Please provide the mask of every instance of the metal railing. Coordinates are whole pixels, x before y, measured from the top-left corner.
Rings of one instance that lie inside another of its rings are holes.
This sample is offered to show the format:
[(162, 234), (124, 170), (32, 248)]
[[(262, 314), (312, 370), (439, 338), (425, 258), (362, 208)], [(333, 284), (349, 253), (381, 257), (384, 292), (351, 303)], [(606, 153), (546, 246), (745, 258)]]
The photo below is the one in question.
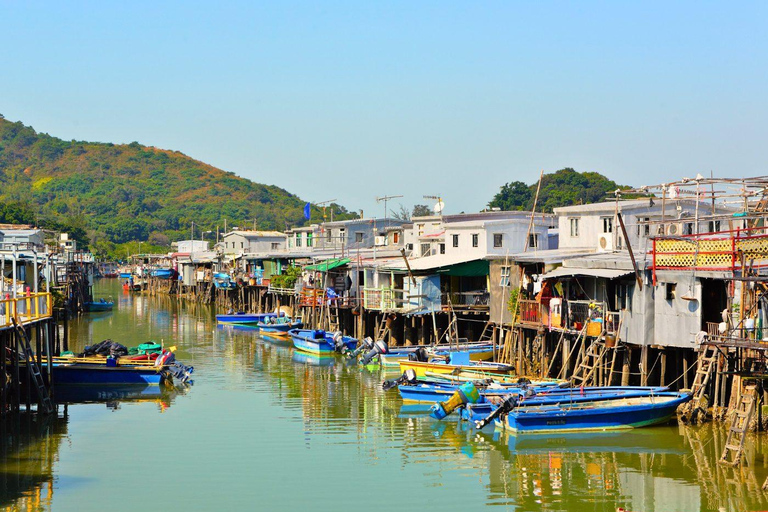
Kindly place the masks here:
[(14, 317), (23, 324), (32, 322), (51, 317), (53, 309), (52, 302), (53, 302), (51, 293), (45, 292), (33, 293), (23, 295), (16, 298), (10, 298), (0, 299), (0, 328), (7, 328), (12, 326)]
[(386, 287), (375, 288), (367, 287), (363, 289), (363, 304), (365, 309), (383, 311), (397, 311), (403, 309), (405, 301), (405, 290)]
[(488, 309), (489, 307), (490, 296), (487, 290), (476, 290), (478, 291), (442, 293), (442, 305), (446, 307), (450, 304), (453, 308), (460, 309)]

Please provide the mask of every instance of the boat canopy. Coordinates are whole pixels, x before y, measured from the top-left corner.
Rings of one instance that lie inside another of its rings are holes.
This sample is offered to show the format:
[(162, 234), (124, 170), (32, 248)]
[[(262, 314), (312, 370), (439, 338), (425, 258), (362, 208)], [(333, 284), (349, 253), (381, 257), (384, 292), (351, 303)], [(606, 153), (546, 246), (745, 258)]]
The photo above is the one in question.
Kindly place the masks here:
[(326, 272), (330, 270), (350, 263), (351, 259), (347, 258), (335, 258), (333, 259), (329, 259), (317, 264), (309, 265), (304, 268), (307, 270), (313, 270), (322, 272)]

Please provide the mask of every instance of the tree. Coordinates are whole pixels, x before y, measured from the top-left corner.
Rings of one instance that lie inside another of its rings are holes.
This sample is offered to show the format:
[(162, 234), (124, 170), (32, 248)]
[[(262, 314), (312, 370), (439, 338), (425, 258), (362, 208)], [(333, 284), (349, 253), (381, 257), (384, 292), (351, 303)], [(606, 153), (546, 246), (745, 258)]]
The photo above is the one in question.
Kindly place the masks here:
[(410, 221), (411, 217), (411, 214), (406, 207), (399, 203), (399, 209), (396, 211), (391, 209), (390, 211), (392, 218), (403, 221)]
[(519, 181), (504, 184), (500, 190), (488, 204), (489, 207), (497, 207), (504, 211), (521, 210), (531, 210), (532, 204), (534, 198), (534, 194), (530, 187), (523, 182)]
[(413, 206), (412, 217), (419, 217), (428, 216), (432, 215), (432, 211), (427, 205), (417, 204)]

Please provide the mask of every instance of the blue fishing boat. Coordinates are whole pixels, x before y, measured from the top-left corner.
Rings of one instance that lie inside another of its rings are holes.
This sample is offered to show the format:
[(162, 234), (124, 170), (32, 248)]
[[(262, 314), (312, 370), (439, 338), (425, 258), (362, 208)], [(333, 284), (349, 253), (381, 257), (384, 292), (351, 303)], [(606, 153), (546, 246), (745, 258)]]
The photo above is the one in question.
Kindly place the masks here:
[(170, 269), (156, 269), (151, 272), (151, 276), (158, 278), (165, 279), (169, 279), (173, 277), (173, 275), (174, 271)]
[[(407, 384), (399, 385), (398, 389), (403, 400), (407, 402), (432, 403), (443, 401), (451, 397), (458, 388), (459, 384), (428, 382), (420, 382), (416, 384)], [(490, 398), (494, 397), (498, 398), (502, 398), (512, 394), (517, 394), (527, 387), (534, 386), (530, 388), (537, 392), (542, 392), (548, 388), (553, 388), (557, 385), (557, 381), (539, 381), (524, 385), (522, 384), (496, 385), (498, 387), (479, 389), (481, 396)]]
[(259, 314), (240, 312), (232, 314), (220, 314), (216, 315), (216, 322), (222, 324), (257, 324), (264, 321), (267, 318), (277, 318), (277, 313), (263, 313)]
[(215, 288), (220, 289), (232, 289), (236, 288), (236, 283), (232, 281), (230, 276), (226, 273), (220, 272), (222, 273), (214, 273), (212, 277)]
[(314, 354), (322, 354), (329, 355), (335, 353), (345, 353), (349, 351), (353, 351), (356, 347), (358, 340), (348, 336), (344, 336), (339, 333), (332, 333), (321, 330), (294, 329), (289, 331), (291, 337), (295, 348), (302, 351)]
[(469, 353), (469, 361), (487, 361), (493, 359), (493, 344), (484, 342), (482, 343), (465, 343), (457, 345), (438, 345), (432, 346), (424, 345), (420, 346), (402, 347), (391, 348), (386, 354), (382, 354), (380, 358), (383, 366), (392, 367), (399, 367), (400, 360), (407, 360), (413, 354), (414, 354), (422, 348), (428, 357), (433, 356), (446, 357), (452, 352), (459, 351)]
[[(629, 386), (627, 387), (607, 387), (555, 389), (538, 391), (536, 395), (527, 397), (522, 394), (526, 391), (519, 391), (518, 407), (534, 406), (547, 404), (551, 405), (601, 401), (621, 398), (642, 397), (669, 391), (668, 387), (657, 387)], [(487, 417), (497, 409), (501, 397), (495, 393), (488, 393), (481, 389), (480, 393), (483, 399), (477, 403), (469, 404), (460, 412), (461, 419), (474, 422)]]
[(257, 326), (262, 334), (279, 335), (288, 336), (288, 331), (295, 329), (300, 329), (303, 327), (303, 323), (294, 319), (286, 317), (268, 317), (262, 322), (257, 323)]
[(71, 362), (54, 362), (52, 373), (55, 386), (62, 385), (158, 385), (166, 378), (162, 367), (146, 365), (107, 366), (107, 364)]
[(687, 392), (660, 392), (645, 396), (559, 404), (515, 407), (500, 420), (496, 420), (496, 425), (515, 433), (577, 432), (586, 431), (600, 431), (639, 428), (666, 422), (674, 416), (679, 405), (688, 402), (692, 395)]
[(84, 307), (86, 311), (91, 312), (100, 312), (111, 311), (114, 306), (114, 301), (107, 301), (104, 299), (100, 299), (99, 301), (89, 302), (84, 303)]

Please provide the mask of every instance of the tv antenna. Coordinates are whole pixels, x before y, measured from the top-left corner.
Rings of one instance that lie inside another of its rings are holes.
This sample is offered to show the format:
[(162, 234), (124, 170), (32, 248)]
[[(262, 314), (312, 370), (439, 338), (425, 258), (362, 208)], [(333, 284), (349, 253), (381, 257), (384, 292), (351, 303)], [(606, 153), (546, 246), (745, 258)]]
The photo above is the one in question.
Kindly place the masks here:
[[(338, 200), (336, 199), (330, 199), (332, 200), (321, 201), (323, 202), (318, 202), (312, 203), (319, 207), (322, 207), (323, 211), (323, 221), (327, 220), (326, 219), (326, 207), (333, 203), (334, 202)], [(333, 220), (333, 209), (331, 209), (331, 223)]]
[(436, 204), (432, 208), (437, 215), (441, 215), (445, 205), (441, 197), (433, 195), (424, 195), (423, 198), (428, 199), (436, 200)]
[(384, 206), (385, 212), (384, 218), (387, 218), (388, 212), (387, 208), (387, 204), (388, 200), (396, 198), (401, 198), (404, 196), (400, 195), (392, 195), (388, 196), (384, 196), (375, 198), (377, 202), (377, 203), (384, 202)]

